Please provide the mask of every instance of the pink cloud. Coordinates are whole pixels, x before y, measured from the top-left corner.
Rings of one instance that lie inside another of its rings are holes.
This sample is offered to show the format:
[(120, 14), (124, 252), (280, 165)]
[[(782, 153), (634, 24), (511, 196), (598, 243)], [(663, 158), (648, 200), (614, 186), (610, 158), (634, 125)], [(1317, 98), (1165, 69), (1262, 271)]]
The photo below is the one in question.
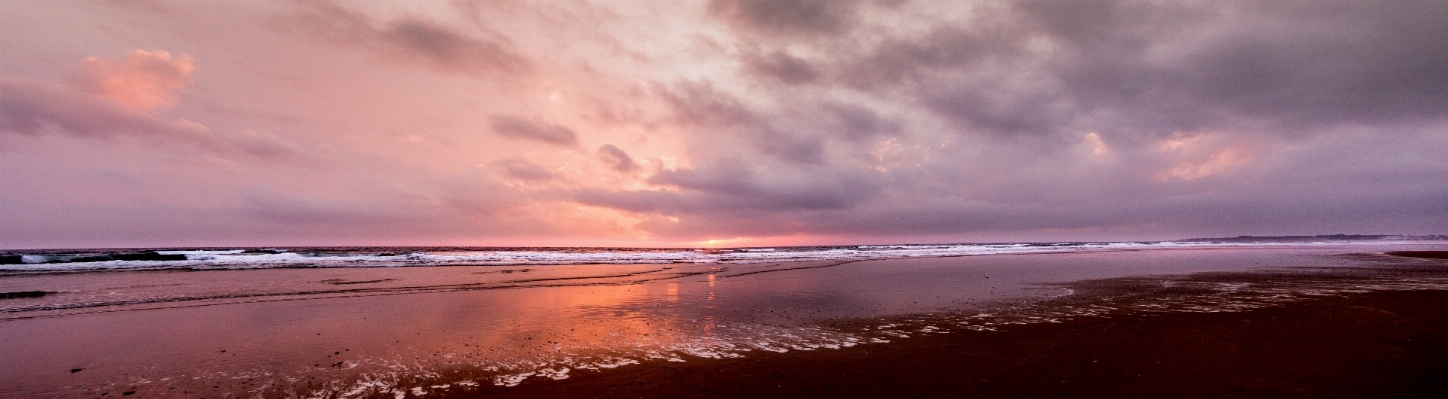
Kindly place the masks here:
[(615, 146), (610, 144), (606, 144), (599, 147), (597, 151), (597, 156), (599, 160), (605, 164), (608, 168), (621, 173), (627, 173), (636, 171), (640, 169), (638, 165), (627, 153)]
[[(281, 20), (280, 27), (306, 31), (335, 43), (365, 48), (388, 60), (416, 61), (440, 70), (472, 74), (486, 74), (499, 73), (504, 75), (527, 74), (534, 68), (533, 62), (527, 57), (516, 52), (504, 36), (494, 40), (474, 37), (458, 29), (419, 15), (409, 15), (385, 21), (377, 21), (364, 14), (330, 2), (303, 2), (300, 12), (290, 18)], [(493, 32), (492, 36), (503, 36)]]
[(121, 104), (74, 90), (60, 85), (0, 76), (0, 120), (0, 134), (37, 135), (52, 133), (61, 133), (90, 138), (111, 138), (119, 136), (144, 137), (189, 145), (217, 154), (243, 154), (261, 158), (278, 159), (288, 157), (293, 151), (277, 137), (257, 133), (227, 134), (215, 132), (203, 124), (183, 119), (167, 120), (137, 111)]
[(163, 120), (137, 112), (119, 104), (72, 90), (63, 86), (6, 77), (0, 79), (0, 86), (6, 95), (0, 101), (0, 130), (30, 134), (39, 134), (53, 127), (77, 136), (90, 137), (105, 137), (122, 134), (166, 137), (188, 141), (205, 141), (211, 132), (203, 125), (183, 120), (173, 122)]
[(1040, 1), (966, 5), (944, 2), (710, 0), (702, 2), (320, 2), (177, 2), (162, 12), (86, 2), (12, 2), (0, 19), (0, 178), (0, 215), (0, 246), (141, 242), (176, 244), (658, 245), (891, 242), (1038, 239), (1138, 239), (1251, 234), (1441, 233), (1447, 224), (1448, 87), (1440, 72), (1448, 56), (1444, 1), (1395, 6), (1298, 4), (1122, 2), (1106, 8)]
[(114, 101), (134, 110), (145, 112), (174, 105), (179, 92), (190, 84), (195, 61), (193, 57), (184, 53), (173, 57), (171, 53), (162, 50), (150, 51), (136, 49), (128, 52), (120, 58), (112, 59), (97, 57), (87, 57), (72, 78), (72, 84), (79, 90)]

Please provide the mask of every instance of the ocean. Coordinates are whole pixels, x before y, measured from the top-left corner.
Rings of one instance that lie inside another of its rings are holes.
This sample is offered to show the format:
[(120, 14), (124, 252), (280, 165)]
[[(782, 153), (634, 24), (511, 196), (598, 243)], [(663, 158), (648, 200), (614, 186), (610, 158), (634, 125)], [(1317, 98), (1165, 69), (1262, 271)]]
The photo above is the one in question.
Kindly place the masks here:
[(148, 397), (411, 397), (446, 396), (653, 362), (692, 362), (776, 352), (827, 350), (864, 345), (883, 345), (917, 336), (1126, 312), (1234, 312), (1321, 295), (1368, 290), (1448, 289), (1448, 278), (1409, 259), (1383, 255), (1387, 251), (1448, 248), (1445, 240), (1389, 238), (1366, 239), (1235, 239), (1147, 242), (957, 244), (706, 249), (527, 248), (249, 248), (6, 251), (0, 259), (0, 359), (0, 397), (92, 397), (130, 392)]

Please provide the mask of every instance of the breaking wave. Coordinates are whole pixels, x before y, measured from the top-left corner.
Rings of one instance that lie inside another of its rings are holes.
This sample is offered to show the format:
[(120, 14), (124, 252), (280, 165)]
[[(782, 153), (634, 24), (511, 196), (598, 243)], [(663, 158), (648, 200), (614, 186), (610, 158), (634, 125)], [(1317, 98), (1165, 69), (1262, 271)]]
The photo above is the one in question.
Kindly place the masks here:
[[(583, 248), (480, 248), (446, 247), (190, 249), (129, 250), (109, 251), (100, 250), (82, 251), (52, 250), (0, 252), (0, 273), (67, 272), (178, 269), (201, 270), (232, 270), (245, 269), (444, 266), (502, 266), (612, 264), (749, 264), (779, 262), (836, 260), (857, 260), (1085, 251), (1253, 246), (1271, 245), (1271, 242), (1250, 242), (1189, 240), (1185, 241), (1022, 243), (978, 244), (881, 245), (711, 249)], [(1342, 241), (1323, 240), (1309, 243), (1328, 244)], [(1302, 246), (1303, 242), (1284, 243)]]

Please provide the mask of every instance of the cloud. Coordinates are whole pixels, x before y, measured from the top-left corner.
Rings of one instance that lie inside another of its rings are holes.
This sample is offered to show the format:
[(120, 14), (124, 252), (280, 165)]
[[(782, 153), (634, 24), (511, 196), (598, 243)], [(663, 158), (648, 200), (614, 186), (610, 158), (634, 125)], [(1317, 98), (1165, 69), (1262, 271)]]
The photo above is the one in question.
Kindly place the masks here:
[[(644, 219), (634, 228), (669, 238), (723, 235), (953, 235), (1019, 233), (1044, 235), (1242, 233), (1273, 230), (1279, 225), (1351, 226), (1304, 221), (1312, 216), (1384, 199), (1378, 195), (1333, 193), (1342, 184), (1360, 191), (1398, 192), (1415, 199), (1393, 201), (1406, 214), (1423, 215), (1442, 188), (1390, 189), (1420, 178), (1395, 177), (1346, 183), (1344, 177), (1326, 175), (1287, 184), (1281, 180), (1315, 168), (1310, 161), (1282, 167), (1283, 158), (1315, 156), (1353, 146), (1333, 141), (1358, 128), (1400, 137), (1391, 143), (1417, 142), (1448, 123), (1448, 87), (1435, 66), (1448, 65), (1448, 29), (1433, 21), (1448, 18), (1448, 7), (1432, 2), (1406, 2), (1394, 7), (1333, 3), (1166, 3), (1133, 1), (976, 3), (970, 4), (719, 0), (705, 5), (707, 16), (729, 30), (683, 56), (701, 65), (718, 60), (732, 72), (642, 78), (651, 92), (626, 96), (632, 110), (661, 110), (661, 117), (638, 115), (600, 130), (638, 127), (645, 136), (679, 144), (684, 166), (657, 168), (628, 186), (575, 184), (553, 188), (547, 198), (624, 212)], [(578, 145), (574, 129), (520, 116), (494, 114), (489, 127), (504, 137), (560, 145)], [(637, 168), (629, 154), (610, 144), (597, 148), (594, 159), (616, 172)], [(1375, 157), (1343, 156), (1344, 170), (1372, 170)], [(605, 104), (620, 97), (597, 92), (576, 94)], [(1411, 167), (1441, 171), (1443, 166), (1424, 160)], [(1391, 147), (1420, 158), (1427, 148)], [(653, 52), (657, 64), (680, 62)], [(1362, 224), (1385, 223), (1377, 216), (1363, 216)], [(591, 68), (586, 76), (609, 76)]]
[[(10, 77), (0, 82), (0, 172), (1, 191), (0, 214), (37, 214), (22, 231), (59, 231), (50, 237), (104, 235), (82, 227), (123, 196), (95, 199), (93, 212), (74, 217), (68, 202), (99, 181), (135, 203), (113, 207), (147, 215), (190, 209), (156, 230), (190, 232), (186, 220), (217, 220), (208, 237), (290, 231), (297, 237), (426, 241), (445, 237), (462, 246), (501, 243), (575, 245), (588, 236), (622, 245), (680, 245), (697, 238), (780, 237), (802, 243), (1175, 238), (1206, 235), (1353, 233), (1441, 233), (1448, 224), (1448, 81), (1441, 72), (1448, 63), (1448, 2), (1405, 0), (1389, 4), (1303, 1), (1179, 2), (1124, 0), (969, 2), (862, 0), (844, 2), (716, 0), (703, 2), (606, 2), (564, 5), (534, 2), (446, 4), (303, 1), (299, 3), (195, 2), (168, 4), (171, 13), (130, 13), (124, 25), (103, 17), (114, 9), (67, 2), (25, 2), (23, 18), (0, 19), (5, 36), (6, 73), (47, 78), (88, 55), (60, 42), (126, 49), (135, 38), (166, 37), (173, 53), (146, 51), (89, 60), (64, 85)], [(133, 175), (137, 189), (100, 181), (100, 167)], [(305, 154), (309, 167), (250, 160)], [(190, 60), (175, 49), (202, 49), (225, 58)], [(110, 148), (106, 140), (159, 144), (152, 148)], [(225, 159), (176, 157), (176, 147)], [(260, 181), (277, 191), (245, 196)], [(271, 25), (252, 26), (239, 16), (257, 16)], [(105, 226), (137, 224), (115, 215)], [(74, 220), (63, 229), (49, 220)]]
[(404, 219), (405, 215), (399, 214), (397, 204), (385, 203), (377, 201), (354, 200), (330, 201), (300, 194), (282, 193), (265, 189), (255, 189), (244, 197), (244, 206), (239, 209), (242, 215), (264, 221), (285, 225), (332, 225), (355, 226), (394, 222)]
[(140, 112), (148, 112), (155, 109), (174, 105), (179, 92), (191, 83), (191, 74), (195, 69), (193, 56), (182, 53), (173, 58), (168, 51), (149, 51), (136, 49), (130, 51), (117, 60), (88, 56), (71, 79), (73, 84), (79, 90), (108, 99)]
[(757, 76), (771, 77), (786, 84), (793, 85), (812, 83), (820, 78), (820, 74), (811, 63), (784, 51), (773, 51), (764, 53), (751, 53), (744, 55), (742, 60), (750, 74)]
[(439, 70), (460, 73), (486, 75), (501, 74), (505, 75), (524, 74), (532, 71), (535, 65), (530, 59), (514, 50), (504, 37), (482, 38), (467, 34), (426, 17), (417, 15), (405, 15), (386, 21), (376, 21), (362, 13), (348, 9), (330, 1), (307, 1), (297, 13), (281, 22), (280, 26), (319, 34), (333, 42), (369, 49), (387, 60), (416, 61)]
[(768, 34), (787, 34), (810, 35), (837, 33), (845, 29), (856, 16), (854, 12), (860, 1), (828, 0), (713, 0), (707, 5), (710, 13), (742, 28), (755, 30)]
[(218, 154), (243, 154), (268, 158), (281, 158), (289, 156), (293, 151), (283, 142), (274, 136), (258, 134), (235, 135), (218, 135), (202, 124), (186, 120), (169, 121), (145, 114), (116, 102), (72, 90), (63, 86), (0, 76), (0, 133), (35, 135), (57, 132), (85, 138), (111, 138), (121, 136), (140, 137), (185, 144)]
[[(1312, 3), (1164, 3), (1125, 1), (1074, 3), (1026, 1), (973, 7), (956, 13), (939, 3), (911, 3), (867, 17), (849, 14), (790, 25), (753, 11), (754, 3), (711, 3), (711, 12), (735, 29), (737, 72), (750, 81), (742, 86), (707, 80), (681, 81), (659, 91), (675, 125), (689, 140), (694, 167), (661, 170), (648, 179), (658, 190), (590, 189), (575, 192), (578, 202), (656, 216), (638, 225), (641, 230), (681, 236), (811, 234), (834, 235), (954, 235), (1018, 233), (1050, 236), (1132, 234), (1288, 233), (1291, 225), (1314, 231), (1353, 225), (1325, 215), (1387, 198), (1373, 193), (1397, 192), (1413, 199), (1390, 200), (1401, 214), (1425, 215), (1444, 201), (1428, 199), (1448, 187), (1424, 188), (1421, 178), (1400, 175), (1364, 154), (1321, 155), (1357, 146), (1341, 140), (1361, 129), (1385, 136), (1382, 142), (1358, 146), (1399, 153), (1417, 168), (1442, 171), (1444, 165), (1421, 158), (1435, 147), (1423, 141), (1448, 125), (1448, 84), (1430, 65), (1448, 65), (1448, 29), (1431, 22), (1448, 16), (1448, 7), (1432, 2), (1408, 2), (1399, 7)], [(1415, 230), (1444, 221), (1403, 223), (1363, 214), (1360, 225), (1412, 225)], [(1345, 174), (1304, 176), (1328, 163)], [(1382, 181), (1347, 179), (1377, 169)], [(1318, 159), (1314, 162), (1281, 163), (1292, 157)]]
[(582, 203), (636, 212), (673, 215), (688, 214), (732, 214), (738, 212), (762, 212), (767, 213), (795, 210), (842, 210), (874, 198), (879, 192), (879, 187), (866, 176), (859, 175), (854, 171), (841, 171), (820, 167), (807, 169), (751, 167), (747, 161), (737, 158), (720, 160), (698, 168), (661, 171), (648, 178), (649, 183), (671, 189), (643, 190), (607, 190), (587, 189), (575, 191), (574, 198)]
[(621, 173), (627, 173), (636, 171), (640, 168), (626, 152), (611, 144), (606, 144), (599, 147), (597, 151), (597, 156), (600, 161), (605, 164), (608, 168)]
[(119, 59), (87, 57), (69, 77), (69, 85), (65, 86), (13, 77), (0, 77), (0, 132), (29, 135), (60, 133), (88, 138), (141, 137), (193, 146), (215, 154), (232, 155), (238, 154), (269, 159), (280, 159), (292, 156), (295, 150), (277, 136), (248, 130), (237, 134), (220, 134), (202, 124), (185, 119), (165, 120), (149, 114), (153, 110), (174, 105), (179, 92), (191, 83), (195, 59), (184, 53), (174, 57), (167, 51), (131, 50)]
[(491, 166), (505, 176), (516, 179), (528, 181), (543, 181), (555, 179), (559, 176), (552, 171), (537, 165), (526, 160), (513, 158), (493, 162)]
[(1169, 164), (1157, 172), (1156, 178), (1162, 180), (1176, 179), (1191, 180), (1219, 174), (1238, 168), (1255, 159), (1264, 146), (1260, 143), (1224, 134), (1200, 133), (1196, 134), (1178, 134), (1160, 141), (1160, 152)]
[(534, 141), (553, 145), (566, 146), (577, 146), (577, 135), (570, 128), (513, 115), (490, 115), (491, 129), (496, 133), (505, 137)]
[[(1100, 130), (1105, 134), (1167, 135), (1173, 132), (1242, 127), (1254, 124), (1281, 133), (1313, 131), (1340, 124), (1409, 122), (1440, 119), (1448, 114), (1448, 82), (1437, 71), (1448, 62), (1448, 50), (1437, 44), (1448, 40), (1448, 29), (1436, 21), (1448, 15), (1448, 5), (1431, 1), (1407, 1), (1390, 7), (1345, 3), (1257, 2), (1220, 4), (1125, 1), (1066, 2), (1021, 1), (1002, 6), (980, 4), (964, 15), (940, 10), (941, 19), (911, 20), (918, 29), (898, 30), (884, 24), (819, 24), (852, 32), (823, 42), (747, 40), (748, 45), (762, 48), (742, 53), (743, 73), (765, 82), (853, 89), (868, 96), (914, 102), (953, 123), (963, 132), (1001, 137), (1076, 134), (1077, 129)], [(941, 4), (915, 3), (917, 15)], [(879, 38), (868, 41), (855, 40), (853, 34)], [(742, 36), (758, 30), (740, 26)], [(801, 53), (813, 54), (809, 59), (789, 55)], [(890, 10), (877, 9), (885, 20)]]
[(866, 140), (883, 136), (891, 136), (900, 134), (904, 129), (900, 121), (883, 115), (870, 107), (845, 102), (831, 101), (822, 101), (817, 104), (818, 108), (806, 110), (806, 120), (817, 128), (818, 133), (855, 141)]
[(1299, 132), (1345, 123), (1390, 123), (1448, 116), (1448, 82), (1430, 71), (1448, 61), (1448, 51), (1436, 44), (1448, 39), (1448, 30), (1433, 20), (1448, 15), (1448, 4), (1412, 1), (1385, 7), (1346, 3), (1237, 3), (1206, 9), (1203, 5), (1120, 2), (1104, 3), (1097, 27), (1083, 27), (1068, 4), (1028, 1), (1017, 8), (1021, 19), (1042, 28), (1034, 33), (1058, 43), (1062, 54), (1054, 57), (1047, 71), (1060, 82), (1061, 94), (1073, 100), (1075, 115), (1106, 108), (1121, 115), (1109, 122), (1164, 132), (1232, 126), (1244, 120), (1266, 123), (1277, 132)]
[(193, 122), (184, 121), (170, 122), (143, 114), (116, 102), (73, 91), (61, 86), (6, 77), (0, 79), (0, 92), (4, 93), (0, 100), (0, 128), (6, 131), (29, 134), (38, 134), (51, 127), (74, 135), (86, 137), (106, 137), (121, 134), (144, 136), (157, 136), (193, 142), (205, 142), (210, 133), (206, 127)]
[(803, 132), (777, 126), (770, 113), (750, 106), (736, 96), (716, 89), (711, 85), (692, 82), (683, 82), (661, 92), (672, 115), (673, 122), (715, 136), (735, 137), (742, 140), (753, 148), (778, 159), (801, 163), (820, 163), (823, 159), (824, 143), (820, 137)]

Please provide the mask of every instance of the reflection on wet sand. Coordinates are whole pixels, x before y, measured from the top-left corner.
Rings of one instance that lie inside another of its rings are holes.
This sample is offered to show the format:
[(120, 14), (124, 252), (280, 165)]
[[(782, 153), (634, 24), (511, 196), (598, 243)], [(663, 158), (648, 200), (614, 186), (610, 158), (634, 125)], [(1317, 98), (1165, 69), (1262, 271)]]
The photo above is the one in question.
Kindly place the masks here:
[[(46, 290), (61, 292), (51, 297), (7, 299), (1, 304), (9, 320), (0, 322), (0, 358), (26, 360), (0, 363), (0, 397), (88, 397), (133, 393), (147, 397), (407, 397), (515, 385), (534, 379), (557, 379), (649, 361), (665, 362), (746, 356), (755, 351), (787, 352), (883, 343), (921, 334), (947, 333), (951, 328), (988, 329), (1000, 323), (1038, 322), (1123, 309), (1175, 311), (1259, 306), (1289, 296), (1335, 289), (1406, 289), (1445, 282), (1399, 275), (1376, 278), (1374, 286), (1327, 279), (1308, 285), (1273, 285), (1270, 278), (1248, 284), (1162, 277), (1121, 280), (1111, 287), (1070, 285), (1074, 281), (1135, 276), (1284, 269), (1288, 267), (1357, 268), (1382, 264), (1381, 259), (1340, 256), (1344, 249), (1315, 247), (1291, 249), (1169, 250), (757, 265), (627, 265), (248, 270), (238, 271), (115, 273), (11, 277), (0, 280), (3, 291)], [(1066, 301), (1093, 289), (1092, 298), (1117, 298), (1114, 303)], [(1175, 291), (1147, 290), (1165, 284)]]

